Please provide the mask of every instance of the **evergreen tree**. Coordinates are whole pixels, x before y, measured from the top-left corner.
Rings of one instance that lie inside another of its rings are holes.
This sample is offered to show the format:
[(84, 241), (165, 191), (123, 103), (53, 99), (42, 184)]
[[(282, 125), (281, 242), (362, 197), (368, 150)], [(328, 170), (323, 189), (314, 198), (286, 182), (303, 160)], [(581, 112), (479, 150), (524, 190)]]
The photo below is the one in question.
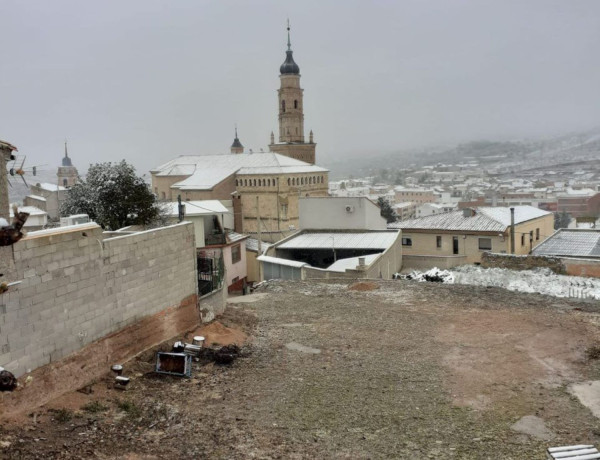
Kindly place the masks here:
[(61, 214), (66, 215), (87, 213), (91, 219), (106, 229), (113, 230), (130, 225), (151, 225), (161, 217), (161, 210), (155, 196), (141, 177), (136, 176), (134, 167), (123, 160), (117, 164), (107, 163), (101, 163), (90, 166), (85, 180), (77, 183), (71, 187), (67, 198), (61, 207)]
[(396, 221), (397, 217), (393, 209), (387, 200), (383, 197), (378, 197), (377, 203), (380, 208), (380, 215), (386, 219), (387, 223), (391, 223)]

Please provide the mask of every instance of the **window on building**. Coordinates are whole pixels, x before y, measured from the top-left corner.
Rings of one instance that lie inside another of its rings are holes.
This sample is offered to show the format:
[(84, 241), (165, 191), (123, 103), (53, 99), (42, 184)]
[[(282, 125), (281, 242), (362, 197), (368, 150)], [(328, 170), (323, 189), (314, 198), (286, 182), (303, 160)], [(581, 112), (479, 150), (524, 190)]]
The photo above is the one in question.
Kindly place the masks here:
[(442, 246), (442, 236), (436, 236), (436, 246), (437, 248), (441, 248)]
[(403, 237), (402, 240), (402, 246), (412, 246), (412, 238), (408, 237)]
[(241, 248), (239, 244), (237, 245), (232, 246), (231, 251), (231, 255), (233, 265), (241, 260)]
[(63, 179), (63, 186), (66, 187), (67, 187), (68, 181), (67, 183), (67, 179)]
[(283, 219), (287, 219), (288, 207), (288, 205), (286, 204), (282, 204), (281, 207), (281, 216)]
[(525, 246), (525, 234), (523, 234), (525, 233), (521, 234), (521, 246)]
[(286, 107), (285, 100), (282, 100), (282, 112), (285, 112), (286, 111)]
[(536, 235), (535, 238), (537, 242), (540, 238), (540, 229), (538, 228), (536, 228), (536, 233), (535, 233)]
[(491, 238), (479, 238), (479, 250), (491, 250), (492, 248), (492, 242)]
[(298, 101), (296, 100), (294, 100), (294, 108), (297, 109), (298, 109)]
[(289, 177), (287, 180), (288, 187), (289, 186), (291, 185), (291, 181)]

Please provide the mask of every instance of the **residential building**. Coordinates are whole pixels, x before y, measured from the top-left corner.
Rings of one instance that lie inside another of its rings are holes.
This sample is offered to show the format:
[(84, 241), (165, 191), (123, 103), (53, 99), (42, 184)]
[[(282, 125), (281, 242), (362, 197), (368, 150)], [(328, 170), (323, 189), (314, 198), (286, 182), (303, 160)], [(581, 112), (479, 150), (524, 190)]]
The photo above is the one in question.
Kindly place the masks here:
[(558, 195), (557, 200), (557, 211), (561, 213), (565, 212), (574, 217), (600, 216), (600, 193), (597, 192), (591, 189), (583, 189), (577, 190), (568, 188), (566, 192)]
[(391, 279), (402, 267), (401, 233), (396, 231), (386, 231), (342, 230), (336, 231), (304, 230), (269, 247), (265, 254), (258, 257), (261, 264), (261, 272), (263, 279), (302, 279), (340, 277), (345, 278), (376, 278)]
[[(230, 211), (218, 200), (198, 200), (192, 201), (182, 202), (183, 210), (183, 220), (191, 222), (194, 224), (195, 239), (197, 248), (213, 245), (225, 244), (225, 215), (229, 215)], [(178, 202), (169, 202), (163, 204), (172, 222), (179, 221), (179, 206)]]
[[(443, 268), (464, 264), (479, 263), (483, 252), (514, 253), (511, 244), (511, 209), (506, 207), (480, 207), (466, 209), (389, 224), (387, 228), (403, 230), (402, 240), (404, 267), (425, 268), (436, 266)], [(515, 233), (514, 237), (515, 241), (514, 254), (527, 254), (553, 233), (554, 218), (552, 213), (529, 206), (516, 206), (514, 210)]]
[(249, 284), (260, 282), (262, 278), (260, 268), (260, 262), (256, 259), (261, 255), (270, 247), (269, 243), (250, 237), (246, 239), (246, 254), (247, 276), (247, 280)]
[[(246, 253), (245, 244), (246, 236), (225, 228), (224, 224), (226, 217), (230, 212), (219, 200), (183, 201), (183, 221), (193, 222), (198, 259), (198, 266), (201, 294), (205, 295), (220, 287), (214, 280), (222, 280), (227, 287), (229, 292), (241, 292), (245, 286), (247, 281)], [(172, 221), (176, 222), (180, 219), (178, 202), (164, 203)]]
[(42, 210), (47, 212), (49, 220), (58, 220), (60, 217), (60, 207), (67, 197), (68, 191), (67, 187), (61, 185), (48, 183), (37, 183), (34, 185), (30, 185), (30, 195), (26, 196), (24, 200), (24, 206), (34, 206)]
[(302, 197), (299, 201), (299, 229), (360, 230), (386, 230), (387, 226), (386, 219), (381, 216), (381, 210), (377, 204), (365, 197)]
[(435, 202), (435, 197), (434, 190), (430, 189), (411, 188), (399, 187), (394, 188), (396, 202), (409, 202), (421, 204), (426, 203), (431, 203)]
[[(24, 225), (24, 229), (28, 231), (42, 230), (46, 226), (47, 222), (47, 214), (45, 211), (33, 206), (18, 206), (18, 212), (24, 212), (29, 214), (28, 218)], [(14, 216), (13, 209), (11, 205), (10, 214), (11, 220)]]
[(402, 202), (400, 203), (395, 203), (392, 207), (396, 215), (398, 220), (401, 221), (410, 219), (415, 218), (416, 214), (417, 205), (412, 202)]

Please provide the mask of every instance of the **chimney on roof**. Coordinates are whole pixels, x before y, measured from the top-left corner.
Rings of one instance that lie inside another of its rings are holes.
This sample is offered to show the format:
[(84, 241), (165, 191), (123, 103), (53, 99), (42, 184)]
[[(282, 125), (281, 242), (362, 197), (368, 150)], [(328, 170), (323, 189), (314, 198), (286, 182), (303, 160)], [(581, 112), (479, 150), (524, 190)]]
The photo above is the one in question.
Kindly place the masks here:
[(473, 217), (476, 213), (474, 209), (469, 207), (463, 209), (463, 216), (466, 217)]

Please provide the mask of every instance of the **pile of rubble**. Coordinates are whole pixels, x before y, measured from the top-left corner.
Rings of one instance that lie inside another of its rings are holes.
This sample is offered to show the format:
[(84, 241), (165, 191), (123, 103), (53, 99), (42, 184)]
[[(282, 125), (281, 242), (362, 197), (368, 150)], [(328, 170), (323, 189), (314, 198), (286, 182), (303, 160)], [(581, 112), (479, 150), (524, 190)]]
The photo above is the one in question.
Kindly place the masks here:
[(454, 284), (454, 276), (451, 271), (445, 270), (441, 270), (435, 267), (425, 272), (414, 271), (409, 274), (403, 274), (397, 273), (394, 275), (394, 279), (408, 280), (412, 280), (420, 282), (437, 282), (441, 283)]

